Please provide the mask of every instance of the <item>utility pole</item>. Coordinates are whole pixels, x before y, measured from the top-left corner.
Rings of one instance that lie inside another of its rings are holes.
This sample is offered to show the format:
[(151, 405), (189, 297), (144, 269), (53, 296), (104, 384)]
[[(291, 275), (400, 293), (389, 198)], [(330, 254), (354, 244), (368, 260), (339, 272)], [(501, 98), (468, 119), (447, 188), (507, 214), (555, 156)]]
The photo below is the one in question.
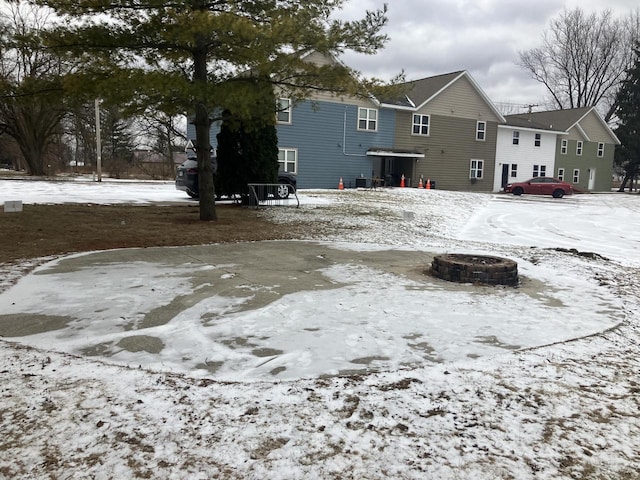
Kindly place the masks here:
[(101, 129), (100, 122), (99, 99), (96, 98), (95, 103), (95, 116), (96, 134), (96, 138), (97, 170), (97, 181), (100, 182), (102, 181), (101, 160), (101, 138), (100, 131)]
[(532, 108), (540, 106), (537, 104), (529, 104), (524, 107), (528, 109), (528, 112), (526, 113), (531, 114), (532, 112)]

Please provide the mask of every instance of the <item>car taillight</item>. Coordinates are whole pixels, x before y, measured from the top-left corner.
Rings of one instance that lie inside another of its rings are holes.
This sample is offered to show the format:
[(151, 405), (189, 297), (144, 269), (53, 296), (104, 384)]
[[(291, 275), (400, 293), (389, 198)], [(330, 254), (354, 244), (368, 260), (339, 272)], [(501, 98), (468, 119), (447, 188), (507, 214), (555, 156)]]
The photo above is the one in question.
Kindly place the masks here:
[(186, 172), (190, 174), (194, 174), (198, 172), (198, 169), (196, 168), (188, 168), (187, 167)]

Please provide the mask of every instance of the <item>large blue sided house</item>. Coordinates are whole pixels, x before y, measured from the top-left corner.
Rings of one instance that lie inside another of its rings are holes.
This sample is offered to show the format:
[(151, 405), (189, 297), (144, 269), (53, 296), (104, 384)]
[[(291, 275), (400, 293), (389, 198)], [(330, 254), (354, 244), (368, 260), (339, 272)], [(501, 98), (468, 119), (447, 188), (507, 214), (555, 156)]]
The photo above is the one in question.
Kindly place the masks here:
[(371, 178), (383, 176), (376, 153), (380, 147), (391, 148), (393, 143), (395, 112), (388, 109), (381, 109), (371, 101), (363, 101), (334, 98), (306, 100), (288, 109), (282, 107), (290, 99), (280, 99), (281, 105), (277, 124), (279, 148), (279, 158), (281, 169), (298, 173), (298, 188), (335, 188), (342, 177), (346, 187), (355, 185), (356, 179), (361, 178), (363, 182), (370, 182)]
[[(397, 183), (403, 169), (401, 163), (406, 154), (399, 152), (397, 162), (393, 157), (393, 147), (395, 127), (395, 109), (383, 108), (376, 99), (350, 98), (319, 92), (313, 98), (297, 102), (289, 98), (278, 98), (277, 127), (280, 169), (297, 174), (297, 188), (336, 188), (342, 178), (346, 187), (364, 184), (369, 187), (373, 178), (394, 178)], [(319, 64), (337, 61), (317, 53), (312, 53), (305, 59)], [(210, 139), (215, 152), (220, 122), (212, 124)], [(192, 139), (196, 136), (193, 126), (188, 124), (188, 137)]]

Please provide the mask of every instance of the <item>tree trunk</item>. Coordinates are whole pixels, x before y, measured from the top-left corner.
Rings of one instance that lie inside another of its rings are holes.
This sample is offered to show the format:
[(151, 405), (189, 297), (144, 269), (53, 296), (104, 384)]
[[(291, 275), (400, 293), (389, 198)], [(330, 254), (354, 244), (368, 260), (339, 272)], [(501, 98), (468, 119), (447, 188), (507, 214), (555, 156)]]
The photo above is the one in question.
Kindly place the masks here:
[[(211, 156), (210, 131), (211, 122), (207, 105), (206, 98), (201, 98), (195, 105), (195, 113), (194, 124), (196, 136), (196, 142), (195, 146), (198, 164), (198, 184), (200, 221), (213, 221), (217, 220), (215, 205), (215, 197)], [(205, 48), (195, 50), (193, 55), (194, 65), (194, 83), (200, 86), (200, 95), (205, 96), (207, 77), (207, 53)]]
[(628, 172), (626, 172), (622, 182), (618, 190), (618, 192), (624, 192), (626, 185), (630, 178), (630, 173)]
[(21, 143), (20, 148), (28, 168), (30, 175), (39, 176), (45, 176), (45, 167), (43, 157), (43, 153), (38, 147), (37, 149), (37, 144), (31, 145), (27, 145)]
[(629, 165), (625, 170), (625, 176), (617, 192), (624, 192), (624, 191), (628, 182), (630, 194), (634, 188), (634, 183), (640, 171), (640, 166), (636, 165)]

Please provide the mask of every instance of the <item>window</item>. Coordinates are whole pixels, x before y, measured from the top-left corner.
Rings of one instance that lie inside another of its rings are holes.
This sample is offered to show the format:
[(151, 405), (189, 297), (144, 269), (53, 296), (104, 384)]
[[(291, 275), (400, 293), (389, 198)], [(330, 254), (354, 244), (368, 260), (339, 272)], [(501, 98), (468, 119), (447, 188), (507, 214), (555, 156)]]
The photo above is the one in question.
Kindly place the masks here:
[(575, 184), (579, 183), (579, 178), (580, 170), (578, 169), (574, 169), (573, 172), (573, 183)]
[[(482, 121), (478, 121), (477, 123), (476, 134), (476, 140), (483, 141), (485, 140), (486, 134), (486, 122)], [(476, 178), (480, 178), (482, 177), (478, 177)]]
[(536, 133), (535, 135), (534, 144), (535, 147), (540, 147), (541, 145), (541, 135), (540, 133)]
[(429, 129), (430, 117), (431, 116), (427, 115), (413, 114), (412, 130), (412, 134), (416, 135), (420, 135), (429, 136)]
[(560, 152), (562, 155), (566, 155), (567, 154), (568, 146), (568, 140), (564, 139), (562, 140), (561, 141), (561, 152)]
[(279, 170), (293, 173), (297, 173), (297, 150), (288, 148), (280, 148), (278, 154)]
[(483, 177), (483, 160), (476, 160), (472, 159), (470, 162), (470, 178), (473, 179), (482, 179)]
[(277, 118), (277, 123), (286, 124), (292, 124), (291, 107), (291, 100), (284, 98), (278, 100), (277, 111), (276, 120)]
[(577, 141), (576, 150), (576, 155), (581, 156), (582, 154), (583, 146), (583, 142), (581, 141)]
[(604, 157), (604, 143), (598, 143), (597, 156), (601, 158)]
[(535, 177), (542, 177), (546, 176), (546, 165), (533, 165), (533, 172), (532, 176)]
[(512, 140), (512, 144), (514, 145), (518, 145), (519, 143), (520, 132), (518, 131), (513, 131)]
[(558, 171), (557, 175), (559, 180), (562, 181), (564, 181), (565, 171), (565, 169), (563, 168), (559, 168)]
[(512, 178), (516, 178), (517, 176), (517, 169), (518, 165), (516, 164), (511, 164), (511, 170), (510, 175)]
[(375, 131), (377, 130), (377, 113), (378, 113), (376, 109), (363, 108), (361, 107), (358, 111), (358, 130)]

